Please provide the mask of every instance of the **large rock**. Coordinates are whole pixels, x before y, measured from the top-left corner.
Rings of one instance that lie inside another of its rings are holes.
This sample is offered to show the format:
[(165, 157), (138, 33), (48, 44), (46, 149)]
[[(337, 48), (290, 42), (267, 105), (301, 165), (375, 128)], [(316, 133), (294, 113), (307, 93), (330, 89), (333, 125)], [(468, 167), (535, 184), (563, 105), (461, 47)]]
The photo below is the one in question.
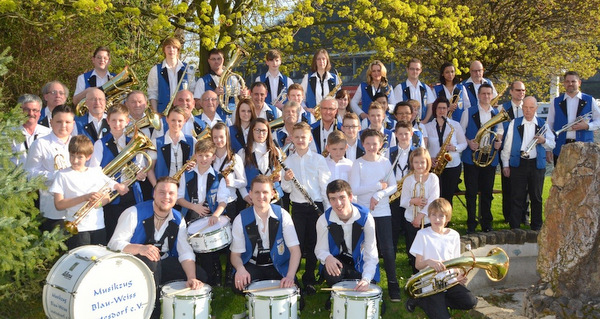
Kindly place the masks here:
[(600, 294), (600, 148), (597, 144), (589, 143), (572, 143), (562, 148), (559, 162), (552, 175), (553, 184), (545, 208), (546, 218), (538, 238), (539, 250), (537, 266), (543, 282), (548, 282), (557, 296), (562, 296), (583, 300), (598, 300)]

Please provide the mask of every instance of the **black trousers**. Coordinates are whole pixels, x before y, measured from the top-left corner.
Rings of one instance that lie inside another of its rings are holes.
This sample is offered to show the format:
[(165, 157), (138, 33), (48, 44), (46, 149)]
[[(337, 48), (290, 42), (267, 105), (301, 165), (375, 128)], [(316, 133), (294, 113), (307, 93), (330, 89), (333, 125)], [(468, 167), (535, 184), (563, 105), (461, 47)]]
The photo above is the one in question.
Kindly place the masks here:
[[(273, 265), (267, 266), (258, 266), (249, 262), (245, 264), (244, 263), (244, 267), (249, 274), (252, 282), (264, 280), (281, 280), (282, 278), (281, 274), (279, 273)], [(237, 289), (234, 282), (232, 282), (232, 288), (234, 293), (239, 294), (244, 294), (242, 290)]]
[(460, 177), (462, 170), (462, 165), (457, 165), (459, 166), (449, 168), (445, 168), (440, 177), (440, 197), (445, 199), (449, 201), (452, 206), (452, 200), (455, 192), (459, 183)]
[(479, 167), (475, 165), (464, 164), (465, 196), (468, 216), (467, 223), (468, 231), (475, 231), (478, 223), (477, 218), (477, 211), (476, 206), (478, 192), (479, 194), (479, 222), (483, 231), (490, 230), (492, 225), (493, 217), (491, 213), (491, 203), (493, 199), (493, 188), (496, 170), (496, 166)]
[(397, 284), (396, 267), (395, 261), (396, 253), (393, 247), (392, 238), (392, 220), (391, 216), (385, 216), (383, 217), (374, 217), (375, 225), (375, 231), (378, 250), (381, 254), (384, 260), (384, 267), (386, 272), (388, 283), (393, 283)]
[[(316, 230), (316, 224), (319, 214), (309, 203), (298, 203), (292, 202), (292, 218), (298, 238), (303, 256), (306, 258), (305, 265), (305, 272), (302, 277), (302, 283), (305, 285), (312, 285), (316, 284), (315, 270), (316, 270), (317, 259), (314, 252), (316, 244), (317, 235)], [(322, 213), (323, 209), (323, 205), (320, 201), (316, 203)]]
[(405, 226), (406, 220), (404, 216), (405, 208), (401, 207), (399, 203), (400, 199), (398, 199), (393, 202), (390, 202), (390, 206), (392, 221), (391, 220), (392, 228), (392, 240), (394, 252), (397, 252), (397, 246), (400, 236), (405, 234)]
[(454, 309), (467, 310), (474, 308), (477, 303), (477, 299), (464, 285), (459, 284), (443, 292), (426, 297), (417, 299), (417, 305), (423, 309), (429, 318), (436, 319), (442, 319), (451, 318), (447, 307)]
[(521, 159), (520, 167), (510, 167), (510, 171), (512, 194), (511, 192), (512, 202), (511, 200), (512, 214), (510, 220), (510, 224), (511, 228), (519, 228), (523, 218), (523, 214), (526, 210), (526, 205), (527, 195), (529, 195), (531, 206), (531, 229), (538, 230), (542, 227), (542, 193), (545, 174), (545, 169), (536, 169), (536, 159), (528, 159), (530, 160)]
[(360, 280), (362, 278), (362, 274), (356, 270), (353, 266), (342, 262), (343, 266), (340, 270), (340, 275), (332, 275), (328, 273), (324, 266), (320, 274), (325, 281), (328, 286), (332, 286), (337, 283), (343, 280), (352, 279), (356, 279)]
[(69, 250), (82, 246), (87, 245), (102, 245), (106, 246), (107, 244), (106, 236), (106, 232), (104, 228), (96, 230), (79, 232), (78, 234), (74, 235), (67, 240), (66, 244)]
[[(503, 216), (506, 222), (510, 224), (511, 208), (512, 203), (511, 198), (512, 191), (511, 190), (511, 181), (510, 177), (505, 177), (504, 174), (501, 174), (502, 197), (502, 208)], [(501, 172), (503, 167), (503, 166), (500, 162), (501, 168)]]
[[(408, 257), (409, 263), (413, 271), (413, 275), (419, 271), (415, 266), (416, 258), (411, 254), (410, 253), (410, 249), (418, 231), (421, 229), (420, 227), (416, 228), (413, 226), (411, 222), (406, 221), (405, 228), (406, 231), (405, 236), (406, 249), (406, 253)], [(426, 224), (425, 223), (424, 228), (429, 227), (432, 225), (430, 224)]]

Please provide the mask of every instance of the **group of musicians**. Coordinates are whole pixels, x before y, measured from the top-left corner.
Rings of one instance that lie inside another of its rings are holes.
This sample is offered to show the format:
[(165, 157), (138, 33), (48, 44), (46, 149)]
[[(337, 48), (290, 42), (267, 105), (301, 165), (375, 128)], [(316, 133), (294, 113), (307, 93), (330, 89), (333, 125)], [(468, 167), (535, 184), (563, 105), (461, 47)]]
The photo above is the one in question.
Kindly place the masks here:
[[(154, 270), (158, 285), (175, 278), (186, 280), (189, 287), (198, 288), (204, 282), (220, 286), (222, 267), (216, 255), (211, 265), (195, 263), (197, 257), (187, 240), (186, 226), (196, 218), (211, 218), (210, 225), (225, 217), (233, 224), (230, 262), (225, 268), (234, 290), (240, 292), (254, 279), (281, 279), (282, 288), (299, 283), (295, 276), (303, 256), (306, 260), (302, 291), (315, 293), (316, 272), (331, 285), (345, 278), (359, 280), (355, 290), (363, 290), (379, 279), (378, 250), (384, 257), (390, 300), (400, 302), (400, 290), (395, 271), (395, 250), (399, 233), (428, 226), (426, 207), (435, 197), (416, 193), (417, 184), (431, 185), (416, 178), (419, 164), (431, 167), (440, 179), (434, 190), (423, 190), (452, 202), (463, 167), (469, 232), (492, 230), (491, 201), (497, 165), (501, 166), (504, 218), (511, 228), (520, 228), (526, 215), (528, 199), (531, 204), (531, 229), (538, 230), (542, 227), (542, 192), (546, 162), (558, 161), (562, 145), (577, 141), (591, 142), (600, 122), (600, 112), (596, 100), (579, 90), (581, 83), (578, 73), (570, 71), (563, 76), (566, 92), (553, 99), (546, 122), (536, 115), (538, 104), (534, 97), (525, 95), (525, 83), (516, 80), (508, 85), (511, 100), (497, 106), (494, 101), (498, 93), (478, 60), (470, 64), (470, 78), (460, 83), (450, 62), (441, 65), (438, 85), (428, 86), (419, 80), (423, 64), (417, 59), (410, 59), (406, 65), (407, 79), (395, 87), (388, 82), (385, 65), (377, 60), (368, 65), (366, 81), (360, 84), (352, 98), (341, 86), (341, 79), (331, 71), (331, 62), (325, 49), (315, 52), (310, 71), (298, 85), (279, 72), (282, 59), (278, 50), (270, 50), (266, 59), (268, 72), (258, 76), (233, 107), (218, 104), (225, 92), (221, 76), (224, 72), (224, 53), (216, 49), (208, 54), (209, 73), (197, 79), (180, 57), (181, 43), (172, 37), (162, 43), (165, 59), (149, 71), (147, 96), (141, 91), (131, 91), (122, 102), (106, 108), (108, 98), (101, 88), (116, 76), (108, 71), (110, 51), (100, 46), (91, 57), (94, 69), (79, 76), (73, 98), (75, 104), (85, 99), (88, 113), (78, 117), (67, 103), (69, 89), (59, 81), (48, 82), (42, 89), (42, 98), (26, 93), (18, 100), (28, 120), (21, 126), (26, 142), (13, 144), (15, 165), (23, 164), (31, 177), (44, 176), (50, 190), (41, 190), (39, 209), (45, 219), (41, 228), (48, 231), (59, 223), (76, 220), (80, 207), (92, 203), (91, 211), (79, 224), (78, 240), (70, 243), (70, 249), (83, 244), (100, 244), (138, 256)], [(154, 147), (144, 148), (150, 157), (134, 156), (138, 166), (150, 165), (150, 169), (106, 183), (110, 189), (119, 192), (111, 203), (99, 190), (105, 182), (91, 182), (88, 173), (107, 166), (133, 143), (141, 143), (137, 136), (145, 135)], [(410, 173), (414, 174), (410, 188), (411, 198), (389, 200)], [(160, 126), (147, 125), (143, 118), (163, 114)], [(479, 215), (475, 205), (479, 193)], [(130, 129), (134, 123), (146, 124)]]

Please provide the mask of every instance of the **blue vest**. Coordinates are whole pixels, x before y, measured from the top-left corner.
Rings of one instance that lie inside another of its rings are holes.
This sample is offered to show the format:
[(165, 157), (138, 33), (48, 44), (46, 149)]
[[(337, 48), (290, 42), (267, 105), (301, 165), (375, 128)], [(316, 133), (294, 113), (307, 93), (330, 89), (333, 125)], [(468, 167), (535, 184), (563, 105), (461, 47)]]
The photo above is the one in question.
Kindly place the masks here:
[[(251, 183), (254, 178), (259, 175), (262, 174), (259, 170), (254, 164), (250, 163), (245, 163), (244, 167), (247, 180), (247, 184), (246, 188), (249, 193), (250, 191)], [(274, 186), (275, 190), (279, 193), (279, 198), (282, 198), (284, 194), (280, 184), (280, 182), (274, 182)], [(271, 169), (273, 169), (273, 165), (270, 165)]]
[[(464, 109), (463, 92), (462, 94), (463, 86), (461, 83), (457, 83), (451, 95), (458, 94), (459, 98), (458, 102), (463, 102), (463, 108), (458, 108), (454, 111), (452, 115), (452, 119), (458, 122), (460, 122)], [(439, 85), (435, 85), (433, 89), (435, 93), (437, 98), (441, 97), (445, 97), (449, 102), (450, 100), (451, 102), (452, 96), (448, 97), (445, 93), (444, 86), (443, 84), (437, 84)], [(435, 114), (432, 115), (435, 117)]]
[[(207, 177), (206, 193), (205, 198), (199, 198), (198, 191), (198, 174), (193, 170), (184, 173), (186, 183), (184, 199), (192, 203), (192, 199), (198, 199), (198, 202), (206, 202), (211, 213), (214, 213), (218, 205), (217, 194), (221, 177), (220, 174), (215, 175), (214, 169), (210, 168), (212, 171)], [(187, 216), (188, 209), (182, 206), (181, 210), (182, 216)]]
[[(354, 261), (355, 270), (362, 274), (364, 268), (364, 264), (363, 255), (361, 251), (361, 247), (364, 241), (364, 231), (362, 231), (355, 246), (352, 249), (352, 257)], [(363, 230), (367, 220), (369, 212), (367, 208), (357, 204), (351, 203), (359, 210), (360, 218), (354, 222), (361, 226)], [(341, 253), (340, 248), (335, 242), (333, 237), (329, 231), (328, 236), (329, 250), (332, 255), (337, 256)], [(325, 217), (329, 227), (332, 223), (329, 219), (333, 208), (330, 208), (325, 211)], [(377, 263), (375, 275), (373, 279), (377, 282), (379, 282), (380, 274), (379, 266)], [(320, 272), (323, 268), (322, 264), (320, 266)], [(354, 237), (354, 234), (351, 235)]]
[[(427, 110), (427, 104), (432, 103), (434, 102), (432, 101), (426, 101), (427, 93), (427, 88), (425, 84), (421, 82), (419, 87), (421, 95), (421, 102), (420, 100), (421, 108), (421, 120), (425, 119), (426, 114)], [(403, 98), (402, 101), (407, 101), (411, 99), (410, 92), (410, 87), (409, 89), (405, 81), (401, 83), (401, 85)]]
[[(467, 93), (471, 106), (471, 107), (477, 105), (478, 105), (478, 92), (476, 92), (475, 88), (475, 84), (472, 82), (466, 82), (466, 80), (462, 83), (467, 92)], [(483, 77), (482, 84), (485, 83), (492, 85), (492, 84), (491, 80), (484, 78)]]
[[(162, 149), (165, 144), (165, 136), (161, 136), (156, 139), (157, 158), (156, 158), (154, 171), (157, 179), (161, 177), (169, 175), (169, 167), (163, 154)], [(190, 146), (190, 150), (194, 148), (193, 138), (188, 135), (184, 135), (185, 143)], [(187, 157), (183, 157), (183, 163), (190, 159), (192, 152), (190, 151)], [(165, 130), (165, 135), (168, 133)]]
[(232, 150), (236, 153), (238, 153), (240, 149), (244, 148), (246, 146), (245, 139), (244, 140), (243, 132), (238, 132), (237, 127), (233, 125), (232, 124), (229, 128), (230, 132), (230, 136), (231, 146)]
[[(317, 153), (322, 154), (321, 143), (321, 133), (320, 126), (321, 120), (317, 121), (311, 125), (311, 130), (315, 144), (317, 152)], [(337, 122), (337, 117), (334, 121), (334, 126), (333, 131), (337, 130), (341, 131), (342, 125), (341, 123)]]
[[(317, 106), (316, 99), (316, 94), (311, 85), (311, 76), (317, 72), (313, 72), (308, 75), (308, 82), (305, 99), (306, 106), (309, 108), (313, 108)], [(332, 78), (328, 80), (329, 89), (330, 91), (335, 87), (338, 82), (337, 74), (333, 74), (329, 72), (326, 74), (330, 74)]]
[[(119, 153), (115, 142), (113, 137), (111, 133), (108, 133), (100, 139), (102, 141), (103, 149), (102, 158), (100, 166), (104, 168), (117, 156), (115, 154)], [(132, 184), (133, 196), (136, 203), (140, 203), (143, 201), (143, 197), (140, 183), (137, 181)], [(119, 204), (122, 196), (119, 196), (118, 196), (108, 205), (115, 205)], [(126, 137), (126, 143), (129, 143), (131, 139), (130, 137)], [(127, 196), (130, 194), (127, 194), (123, 196)]]
[[(560, 130), (564, 125), (568, 123), (567, 111), (565, 97), (564, 93), (554, 99), (555, 119), (553, 127), (551, 129), (554, 131)], [(579, 116), (590, 112), (591, 110), (593, 97), (582, 92), (582, 97), (579, 102), (578, 109), (576, 116)], [(583, 142), (593, 142), (593, 131), (587, 130), (577, 130), (575, 140)], [(562, 147), (566, 141), (566, 132), (562, 132), (556, 139), (556, 146), (553, 151), (554, 155), (558, 156)]]
[[(260, 75), (260, 82), (262, 82), (266, 84), (267, 88), (267, 95), (265, 101), (267, 101), (271, 102), (273, 94), (272, 94), (270, 85), (270, 81), (267, 80), (267, 73), (265, 73)], [(279, 95), (279, 90), (287, 90), (288, 88), (288, 77), (282, 74), (279, 78), (278, 92), (274, 92), (275, 97)], [(286, 103), (287, 99), (283, 101), (284, 105)]]
[[(363, 111), (363, 112), (368, 113), (369, 108), (372, 101), (371, 92), (367, 91), (368, 86), (366, 82), (362, 82), (360, 85), (361, 95), (361, 107)], [(388, 101), (389, 101), (392, 94), (393, 94), (393, 90), (387, 86), (380, 89), (385, 90), (387, 90), (387, 95)]]
[[(282, 217), (281, 206), (271, 204), (271, 207), (279, 223), (274, 241), (269, 238), (273, 245), (270, 246), (270, 255), (273, 262), (273, 265), (283, 278), (287, 275), (290, 256), (290, 252), (286, 244), (283, 236)], [(241, 211), (240, 215), (242, 219), (242, 225), (244, 230), (245, 244), (245, 251), (241, 256), (242, 261), (244, 264), (248, 263), (253, 254), (254, 248), (250, 240), (247, 230), (247, 226), (256, 222), (253, 207), (249, 207)], [(282, 252), (280, 254), (278, 247), (280, 247), (283, 246)]]
[[(510, 167), (519, 167), (521, 160), (520, 154), (520, 150), (522, 143), (522, 128), (520, 131), (519, 128), (523, 121), (523, 117), (518, 117), (520, 118), (515, 119), (513, 125), (513, 136), (512, 145), (509, 163)], [(543, 146), (539, 142), (536, 146), (537, 157), (536, 158), (536, 169), (544, 169), (546, 166), (546, 152)], [(544, 120), (537, 118), (538, 124), (535, 131), (536, 131), (545, 124)]]
[[(130, 241), (131, 244), (139, 244), (146, 245), (149, 241), (146, 237), (146, 232), (144, 226), (144, 222), (148, 219), (153, 218), (154, 214), (153, 205), (153, 201), (146, 201), (139, 204), (135, 205), (137, 212), (137, 225), (135, 229), (132, 237)], [(172, 248), (167, 253), (169, 257), (178, 257), (177, 246), (177, 233), (173, 236), (169, 236)], [(168, 223), (175, 223), (178, 227), (182, 220), (180, 212), (172, 208), (172, 213), (174, 218)]]
[[(475, 121), (475, 118), (479, 119), (479, 114), (478, 105), (472, 105), (468, 110), (468, 122), (465, 134), (466, 139), (473, 139), (477, 133), (477, 132), (483, 123), (479, 123)], [(472, 157), (473, 152), (469, 146), (461, 153), (461, 159), (464, 164), (474, 165)], [(492, 161), (491, 166), (498, 166), (498, 152), (496, 152), (496, 155)], [(491, 113), (492, 117), (497, 115), (498, 111), (491, 107)], [(490, 129), (495, 132), (496, 130), (496, 125)], [(493, 144), (492, 147), (493, 150)]]
[[(93, 86), (94, 87), (102, 87), (97, 85), (97, 82), (95, 78), (92, 80), (90, 80), (90, 76), (91, 77), (94, 70), (94, 69), (91, 70), (83, 74), (84, 78), (84, 82), (85, 86), (86, 89)], [(117, 75), (114, 73), (109, 72), (109, 79), (115, 76)]]
[[(170, 92), (170, 87), (168, 81), (168, 76), (166, 68), (162, 69), (162, 62), (156, 65), (158, 84), (158, 105), (157, 107), (158, 113), (162, 113), (165, 109), (171, 98), (171, 95), (177, 92)], [(184, 66), (178, 70), (177, 75), (177, 82), (183, 76), (184, 81), (188, 80), (187, 76), (187, 72), (184, 72), (187, 66), (186, 62), (182, 62)], [(182, 82), (178, 90), (178, 91), (183, 89), (183, 80)]]

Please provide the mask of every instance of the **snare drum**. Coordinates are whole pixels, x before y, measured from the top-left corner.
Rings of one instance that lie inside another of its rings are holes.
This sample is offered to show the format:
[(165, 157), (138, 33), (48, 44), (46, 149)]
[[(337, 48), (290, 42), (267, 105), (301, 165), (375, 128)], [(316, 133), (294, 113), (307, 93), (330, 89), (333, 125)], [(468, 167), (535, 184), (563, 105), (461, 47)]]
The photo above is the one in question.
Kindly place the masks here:
[(210, 318), (210, 302), (212, 297), (211, 286), (206, 284), (201, 288), (197, 290), (189, 290), (178, 293), (174, 293), (186, 288), (186, 281), (176, 281), (165, 284), (162, 288), (161, 294), (162, 312), (162, 318), (165, 319), (185, 318), (196, 319), (206, 319)]
[(211, 226), (208, 226), (209, 218), (200, 218), (191, 222), (187, 228), (188, 234), (188, 241), (195, 252), (200, 253), (207, 253), (217, 251), (226, 247), (230, 244), (232, 240), (231, 225), (226, 217), (220, 215), (218, 223)]
[(149, 318), (154, 308), (156, 293), (152, 272), (140, 259), (128, 254), (112, 252), (101, 246), (88, 245), (76, 248), (61, 257), (54, 265), (47, 276), (45, 285), (43, 289), (43, 306), (46, 316), (51, 318)]
[(358, 282), (357, 280), (349, 280), (347, 281), (343, 281), (333, 285), (331, 294), (332, 302), (332, 318), (354, 318), (377, 319), (380, 317), (380, 304), (382, 300), (382, 290), (379, 286), (372, 284), (369, 285), (369, 290), (362, 292), (350, 291), (355, 287)]
[(279, 287), (281, 281), (277, 280), (265, 280), (252, 283), (248, 286), (247, 290), (257, 290), (259, 291), (249, 292), (246, 294), (248, 313), (248, 318), (267, 319), (298, 319), (298, 301), (299, 295), (297, 287), (287, 288), (280, 288), (261, 290), (270, 287)]

